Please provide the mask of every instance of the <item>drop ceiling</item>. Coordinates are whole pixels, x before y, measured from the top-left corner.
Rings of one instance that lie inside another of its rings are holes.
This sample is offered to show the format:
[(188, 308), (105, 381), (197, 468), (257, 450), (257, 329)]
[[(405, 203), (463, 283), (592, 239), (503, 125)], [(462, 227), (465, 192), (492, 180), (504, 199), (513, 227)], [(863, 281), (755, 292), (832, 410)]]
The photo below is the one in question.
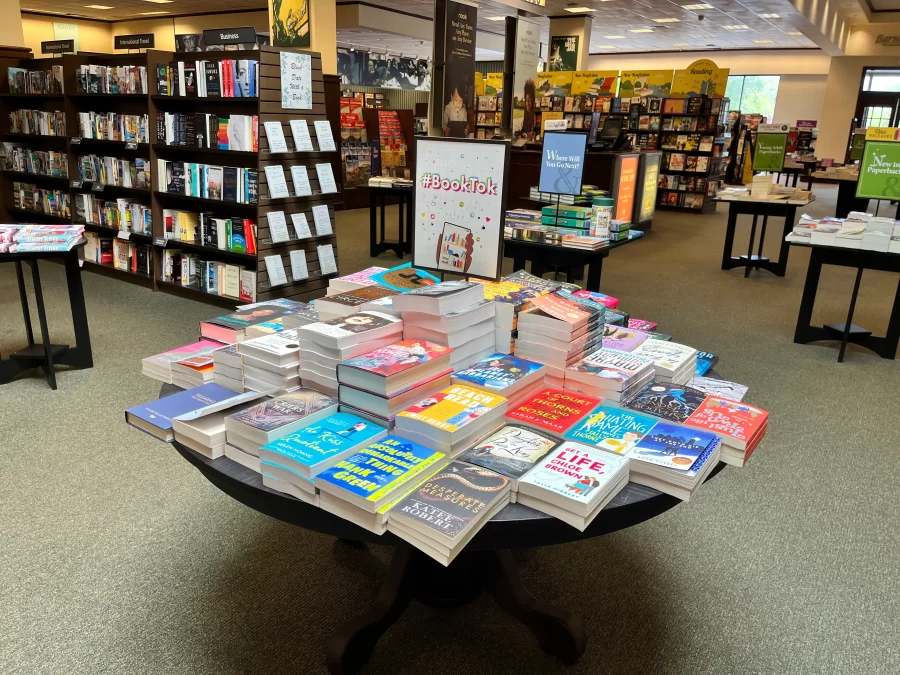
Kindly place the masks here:
[[(267, 0), (175, 0), (163, 3), (146, 0), (20, 0), (21, 11), (32, 11), (57, 15), (112, 21), (165, 18), (169, 16), (181, 16), (201, 14), (213, 14), (252, 10), (267, 11)], [(86, 5), (98, 5), (109, 9), (90, 8)], [(0, 0), (5, 3), (11, 0)]]

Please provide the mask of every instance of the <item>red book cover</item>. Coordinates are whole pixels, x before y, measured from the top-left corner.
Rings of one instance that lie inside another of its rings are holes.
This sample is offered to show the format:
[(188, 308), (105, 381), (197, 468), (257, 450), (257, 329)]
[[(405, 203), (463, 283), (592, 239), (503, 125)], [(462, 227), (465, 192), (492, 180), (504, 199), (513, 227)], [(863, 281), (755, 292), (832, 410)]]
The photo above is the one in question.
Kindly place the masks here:
[(375, 350), (354, 358), (344, 361), (340, 365), (370, 372), (386, 377), (405, 371), (443, 356), (452, 352), (451, 348), (423, 340), (407, 339)]
[(573, 326), (579, 326), (588, 320), (591, 315), (585, 311), (576, 303), (562, 297), (554, 293), (535, 297), (531, 300), (532, 304), (547, 314), (557, 319), (564, 321)]
[(554, 434), (563, 434), (571, 428), (601, 402), (599, 399), (573, 392), (556, 389), (545, 389), (507, 413), (506, 418), (512, 421), (526, 424)]
[(757, 434), (765, 430), (768, 420), (767, 412), (744, 403), (709, 395), (700, 407), (685, 420), (684, 425), (713, 432), (721, 436), (723, 444), (743, 450), (749, 445), (758, 441)]

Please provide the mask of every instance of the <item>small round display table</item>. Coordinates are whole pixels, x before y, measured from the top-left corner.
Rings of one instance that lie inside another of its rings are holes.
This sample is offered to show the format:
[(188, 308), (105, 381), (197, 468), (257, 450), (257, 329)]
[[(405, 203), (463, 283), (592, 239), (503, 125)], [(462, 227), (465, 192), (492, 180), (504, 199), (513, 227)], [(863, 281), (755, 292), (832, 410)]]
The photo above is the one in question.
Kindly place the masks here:
[[(223, 457), (213, 461), (175, 441), (172, 446), (222, 492), (255, 510), (288, 523), (353, 542), (382, 544), (395, 547), (390, 567), (377, 598), (365, 612), (339, 626), (327, 645), (327, 663), (331, 673), (351, 673), (359, 671), (370, 657), (380, 636), (399, 618), (413, 597), (429, 606), (458, 606), (474, 600), (484, 589), (490, 592), (501, 607), (532, 631), (542, 649), (566, 664), (576, 663), (585, 650), (587, 638), (583, 624), (570, 611), (536, 600), (522, 584), (510, 550), (559, 544), (600, 536), (639, 524), (665, 512), (679, 504), (679, 499), (630, 482), (599, 514), (583, 533), (560, 520), (520, 504), (508, 504), (487, 523), (447, 568), (389, 532), (379, 536), (319, 508), (263, 486), (261, 474)], [(164, 384), (162, 395), (179, 390)], [(725, 467), (721, 463), (710, 473), (710, 479)]]

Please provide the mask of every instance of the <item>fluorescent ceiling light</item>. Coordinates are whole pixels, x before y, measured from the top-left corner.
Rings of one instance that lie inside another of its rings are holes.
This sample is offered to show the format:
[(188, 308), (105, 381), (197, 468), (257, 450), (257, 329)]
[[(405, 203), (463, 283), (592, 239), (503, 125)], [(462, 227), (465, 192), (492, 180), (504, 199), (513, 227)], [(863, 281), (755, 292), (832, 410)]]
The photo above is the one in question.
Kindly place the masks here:
[(772, 19), (777, 19), (781, 16), (775, 13), (765, 13), (760, 15), (761, 18)]
[(771, 44), (775, 42), (772, 40), (753, 40), (754, 45), (755, 44)]
[[(494, 17), (487, 17), (486, 20), (491, 21), (501, 21), (505, 20), (506, 16), (496, 16)], [(160, 1), (158, 0), (146, 0), (149, 1)], [(165, 0), (168, 1), (172, 1), (170, 0)]]
[(688, 10), (695, 10), (710, 9), (714, 9), (711, 5), (704, 3), (700, 4), (696, 4), (682, 5), (682, 8)]
[(173, 2), (175, 0), (144, 0), (144, 1), (153, 3), (158, 4), (164, 4)]
[(803, 34), (802, 32), (798, 31), (791, 31), (793, 32), (788, 32), (787, 35), (792, 36), (802, 36)]
[(599, 45), (595, 47), (599, 49), (614, 49), (617, 48), (613, 45)]
[(604, 38), (610, 40), (625, 39), (625, 36), (604, 36)]
[(168, 14), (171, 12), (165, 11), (155, 11), (151, 12), (146, 12), (138, 13), (141, 15), (161, 15)]
[(673, 23), (681, 21), (675, 18), (661, 18), (659, 19), (653, 19), (654, 22), (659, 23)]
[(690, 43), (673, 43), (672, 46), (675, 47), (683, 47), (690, 46)]
[(96, 4), (92, 4), (94, 5), (86, 5), (83, 7), (92, 9), (105, 10), (111, 9), (115, 8), (112, 6), (108, 6)]
[(654, 31), (653, 29), (647, 28), (642, 28), (638, 29), (631, 29), (627, 32), (638, 33), (653, 33)]
[(582, 7), (565, 7), (565, 11), (572, 13), (594, 12), (597, 10), (592, 8)]
[(723, 27), (727, 30), (741, 31), (748, 30), (748, 27), (745, 25), (727, 25)]

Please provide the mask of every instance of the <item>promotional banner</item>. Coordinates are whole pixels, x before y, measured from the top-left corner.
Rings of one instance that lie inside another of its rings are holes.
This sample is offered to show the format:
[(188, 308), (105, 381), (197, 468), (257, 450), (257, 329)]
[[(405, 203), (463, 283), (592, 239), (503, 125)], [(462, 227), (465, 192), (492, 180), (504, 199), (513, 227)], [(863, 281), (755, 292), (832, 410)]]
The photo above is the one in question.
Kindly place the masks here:
[(309, 6), (309, 0), (272, 0), (272, 37), (274, 46), (309, 48), (311, 44)]
[(549, 71), (575, 71), (577, 67), (577, 63), (579, 40), (579, 36), (552, 36), (550, 46)]
[(673, 77), (673, 70), (646, 70), (642, 71), (625, 71), (621, 72), (618, 94), (620, 98), (643, 97), (669, 97), (672, 91)]
[(639, 210), (637, 224), (644, 223), (652, 219), (655, 212), (659, 179), (659, 175), (662, 153), (651, 152), (640, 155), (643, 165), (642, 184), (639, 199)]
[(441, 127), (445, 136), (464, 138), (474, 132), (475, 104), (474, 76), (475, 70), (475, 36), (477, 21), (477, 9), (472, 6), (448, 0), (446, 7), (444, 53), (444, 82)]
[(719, 69), (715, 63), (708, 59), (700, 59), (689, 65), (686, 69), (674, 71), (671, 97), (689, 97), (705, 95), (714, 98), (720, 98), (724, 96), (725, 90), (730, 69)]
[(360, 50), (351, 51), (343, 48), (337, 48), (338, 70), (342, 85), (370, 86), (408, 90), (431, 91), (431, 77), (429, 63), (426, 59), (417, 59), (406, 57), (388, 57), (382, 54)]
[(435, 271), (450, 272), (494, 280), (499, 278), (501, 270), (507, 182), (510, 144), (506, 141), (476, 140), (463, 140), (417, 137), (415, 141), (415, 172), (413, 254), (413, 267)]
[(755, 154), (753, 158), (753, 171), (759, 171), (782, 172), (788, 139), (788, 127), (784, 124), (784, 131), (775, 132), (761, 131), (756, 135), (756, 143)]
[(865, 140), (870, 141), (891, 141), (900, 139), (900, 128), (890, 127), (867, 127), (865, 135)]
[[(513, 82), (513, 102), (511, 127), (515, 137), (533, 138), (536, 131), (536, 81), (540, 48), (540, 39), (541, 25), (519, 18), (516, 22), (516, 45)], [(498, 89), (502, 89), (502, 74), (497, 74), (499, 78)], [(508, 94), (504, 94), (504, 99), (508, 99)], [(491, 82), (489, 74), (488, 79), (489, 87)]]
[(537, 73), (537, 97), (560, 96), (570, 96), (572, 93), (572, 88), (574, 72), (552, 72), (547, 71)]
[(860, 166), (859, 177), (856, 193), (857, 198), (900, 200), (900, 142), (890, 141), (874, 141), (868, 140), (866, 144)]
[(625, 222), (630, 222), (632, 218), (637, 183), (639, 156), (620, 156), (620, 160), (616, 194), (615, 219)]
[(586, 95), (590, 97), (609, 96), (614, 96), (619, 75), (618, 71), (574, 71), (571, 90), (572, 95)]
[[(485, 95), (495, 96), (502, 91), (503, 73), (488, 73), (485, 78)], [(534, 83), (532, 78), (532, 88)]]
[(580, 195), (582, 191), (582, 183), (587, 141), (587, 134), (547, 131), (544, 135), (539, 187), (540, 192), (568, 195)]

